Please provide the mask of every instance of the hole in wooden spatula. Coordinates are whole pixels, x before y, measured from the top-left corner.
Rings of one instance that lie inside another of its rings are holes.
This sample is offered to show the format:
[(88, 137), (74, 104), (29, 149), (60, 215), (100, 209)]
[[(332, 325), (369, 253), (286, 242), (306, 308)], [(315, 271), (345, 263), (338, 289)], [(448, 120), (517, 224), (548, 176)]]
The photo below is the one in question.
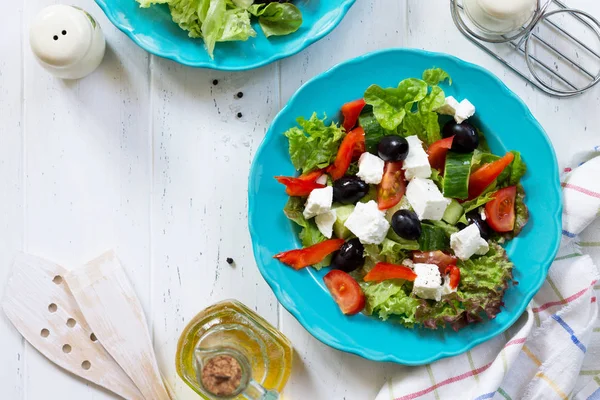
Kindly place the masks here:
[(58, 308), (56, 304), (55, 303), (51, 303), (48, 307), (48, 311), (52, 313), (55, 313), (56, 312)]
[(76, 320), (72, 318), (69, 318), (66, 323), (68, 327), (72, 328), (75, 327), (76, 323)]
[(99, 341), (98, 340), (94, 333), (91, 333), (90, 338), (91, 341), (95, 343), (95, 342)]
[(58, 275), (53, 278), (53, 282), (58, 285), (62, 283), (63, 282), (63, 278), (59, 275)]
[(62, 348), (63, 352), (67, 354), (71, 353), (72, 349), (72, 348), (69, 344), (65, 344)]
[(89, 370), (91, 367), (91, 363), (89, 361), (85, 360), (86, 361), (83, 361), (81, 365), (84, 370)]
[(43, 338), (47, 338), (50, 334), (50, 331), (47, 329), (42, 329), (40, 333), (40, 334)]

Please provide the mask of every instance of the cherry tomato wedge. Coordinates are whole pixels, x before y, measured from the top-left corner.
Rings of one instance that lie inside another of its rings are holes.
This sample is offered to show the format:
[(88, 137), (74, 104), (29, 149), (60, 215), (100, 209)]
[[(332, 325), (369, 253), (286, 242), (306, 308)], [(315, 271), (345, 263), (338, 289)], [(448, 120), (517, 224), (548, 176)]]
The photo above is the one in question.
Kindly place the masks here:
[(509, 152), (499, 160), (484, 165), (471, 174), (469, 181), (469, 199), (473, 199), (480, 195), (491, 184), (514, 159), (514, 153)]
[(399, 203), (405, 193), (406, 187), (404, 176), (404, 172), (402, 169), (402, 161), (385, 163), (384, 172), (381, 183), (378, 185), (377, 192), (377, 196), (378, 208), (381, 210), (389, 209)]
[(457, 258), (438, 250), (434, 251), (422, 252), (414, 252), (412, 258), (413, 262), (418, 263), (433, 264), (437, 265), (439, 269), (441, 274), (445, 273), (445, 269), (450, 265), (455, 265), (457, 262)]
[(299, 176), (298, 179), (305, 181), (316, 181), (319, 177), (323, 175), (323, 170), (319, 169), (313, 171), (305, 173)]
[(319, 188), (324, 188), (326, 185), (319, 184), (314, 181), (304, 180), (300, 178), (286, 177), (280, 176), (276, 176), (275, 179), (286, 186), (286, 193), (290, 196), (308, 196), (312, 190)]
[(450, 276), (450, 280), (449, 285), (451, 289), (455, 289), (457, 288), (460, 281), (460, 269), (455, 265), (448, 265), (445, 270), (445, 274), (449, 275)]
[(353, 315), (359, 313), (365, 307), (365, 295), (357, 282), (346, 272), (339, 270), (332, 270), (324, 276), (323, 280), (342, 312), (347, 315)]
[(374, 268), (365, 275), (364, 280), (366, 282), (374, 281), (379, 282), (386, 280), (393, 279), (402, 279), (412, 281), (416, 279), (417, 275), (408, 267), (401, 265), (379, 262), (374, 267)]
[(364, 148), (364, 130), (359, 127), (346, 134), (340, 146), (335, 160), (333, 164), (328, 167), (328, 172), (333, 180), (336, 180), (344, 176), (352, 160), (356, 148), (362, 145)]
[(433, 143), (429, 146), (427, 150), (429, 163), (430, 163), (431, 167), (440, 170), (440, 171), (444, 169), (445, 163), (446, 155), (449, 149), (451, 149), (454, 138), (453, 136), (447, 138), (439, 140)]
[(365, 99), (359, 99), (354, 101), (346, 103), (342, 106), (341, 110), (343, 117), (343, 126), (347, 133), (348, 132), (353, 129), (356, 125), (361, 112), (366, 104)]
[(516, 186), (511, 186), (499, 190), (494, 194), (494, 199), (487, 203), (485, 207), (486, 220), (489, 226), (496, 232), (509, 232), (514, 229), (515, 219), (515, 202), (517, 190)]

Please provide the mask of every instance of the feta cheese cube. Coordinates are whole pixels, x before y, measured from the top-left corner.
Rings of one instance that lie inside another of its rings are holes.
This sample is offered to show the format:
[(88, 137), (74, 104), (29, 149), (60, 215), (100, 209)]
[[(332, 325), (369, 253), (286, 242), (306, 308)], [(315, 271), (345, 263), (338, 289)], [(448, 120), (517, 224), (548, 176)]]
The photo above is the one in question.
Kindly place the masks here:
[(455, 288), (451, 288), (450, 285), (450, 276), (448, 275), (444, 277), (444, 282), (442, 286), (442, 296), (444, 296), (453, 293), (457, 291), (457, 287)]
[(324, 188), (316, 189), (312, 190), (308, 197), (303, 214), (306, 219), (309, 219), (321, 214), (328, 213), (331, 209), (333, 198), (333, 187), (329, 186)]
[(417, 276), (414, 282), (413, 289), (413, 293), (417, 296), (423, 299), (429, 299), (439, 301), (441, 300), (442, 290), (442, 281), (438, 266), (434, 264), (428, 264), (416, 263), (414, 266), (414, 271)]
[(406, 138), (409, 145), (409, 150), (406, 158), (403, 163), (402, 167), (405, 173), (405, 179), (410, 180), (416, 177), (421, 178), (429, 178), (431, 175), (431, 168), (428, 159), (428, 157), (423, 147), (421, 140), (415, 135)]
[(329, 239), (332, 237), (333, 227), (337, 217), (337, 214), (335, 210), (332, 210), (326, 213), (315, 216), (315, 222), (319, 230), (325, 237)]
[(410, 259), (404, 259), (401, 264), (408, 267), (412, 269), (414, 269), (414, 262)]
[(489, 250), (489, 244), (482, 238), (481, 238), (479, 229), (476, 224), (471, 224), (457, 233), (453, 233), (450, 238), (450, 244), (452, 249), (457, 257), (462, 260), (467, 260), (472, 256), (476, 254), (479, 255), (485, 255)]
[(473, 104), (468, 100), (464, 98), (458, 105), (455, 111), (454, 118), (456, 122), (460, 124), (467, 119), (473, 116), (475, 112), (475, 108)]
[(406, 196), (410, 204), (420, 220), (441, 220), (448, 205), (450, 204), (451, 200), (444, 197), (434, 182), (429, 179), (414, 178), (408, 185), (406, 191)]
[(386, 236), (390, 226), (389, 222), (385, 219), (385, 213), (379, 210), (376, 202), (372, 200), (366, 203), (357, 203), (354, 210), (350, 215), (344, 224), (352, 233), (358, 237), (361, 243), (366, 244), (378, 244), (382, 243)]
[(381, 182), (384, 171), (384, 167), (385, 163), (382, 159), (368, 152), (364, 152), (359, 158), (358, 163), (359, 170), (356, 176), (360, 178), (365, 182), (369, 184), (378, 184)]
[(322, 185), (327, 185), (328, 179), (328, 178), (327, 174), (324, 174), (317, 178), (315, 182)]
[(453, 96), (449, 96), (445, 98), (445, 104), (435, 110), (437, 113), (445, 115), (454, 116), (459, 103)]

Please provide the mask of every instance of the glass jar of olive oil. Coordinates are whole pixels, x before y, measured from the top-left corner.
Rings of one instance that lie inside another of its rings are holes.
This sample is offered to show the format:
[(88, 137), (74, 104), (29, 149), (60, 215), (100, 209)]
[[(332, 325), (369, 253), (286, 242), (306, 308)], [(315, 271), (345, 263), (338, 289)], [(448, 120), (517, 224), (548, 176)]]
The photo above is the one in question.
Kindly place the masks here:
[(176, 368), (179, 375), (201, 398), (209, 400), (218, 399), (276, 399), (288, 380), (291, 370), (293, 349), (288, 339), (261, 317), (236, 300), (226, 300), (207, 308), (194, 317), (184, 330), (179, 340), (176, 356)]

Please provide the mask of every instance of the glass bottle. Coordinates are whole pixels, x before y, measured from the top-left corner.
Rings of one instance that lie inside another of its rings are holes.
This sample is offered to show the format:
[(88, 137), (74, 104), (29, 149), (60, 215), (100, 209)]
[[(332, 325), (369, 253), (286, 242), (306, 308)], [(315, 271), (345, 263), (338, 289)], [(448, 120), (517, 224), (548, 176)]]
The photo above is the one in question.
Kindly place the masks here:
[[(227, 300), (209, 307), (194, 317), (184, 330), (179, 340), (176, 356), (176, 368), (179, 375), (201, 398), (209, 400), (218, 399), (250, 399), (273, 400), (278, 398), (290, 375), (293, 350), (289, 340), (261, 317), (236, 300)], [(230, 365), (234, 365), (238, 374), (234, 390), (223, 394), (213, 392), (205, 385), (206, 368), (210, 369), (217, 360), (228, 360)]]

